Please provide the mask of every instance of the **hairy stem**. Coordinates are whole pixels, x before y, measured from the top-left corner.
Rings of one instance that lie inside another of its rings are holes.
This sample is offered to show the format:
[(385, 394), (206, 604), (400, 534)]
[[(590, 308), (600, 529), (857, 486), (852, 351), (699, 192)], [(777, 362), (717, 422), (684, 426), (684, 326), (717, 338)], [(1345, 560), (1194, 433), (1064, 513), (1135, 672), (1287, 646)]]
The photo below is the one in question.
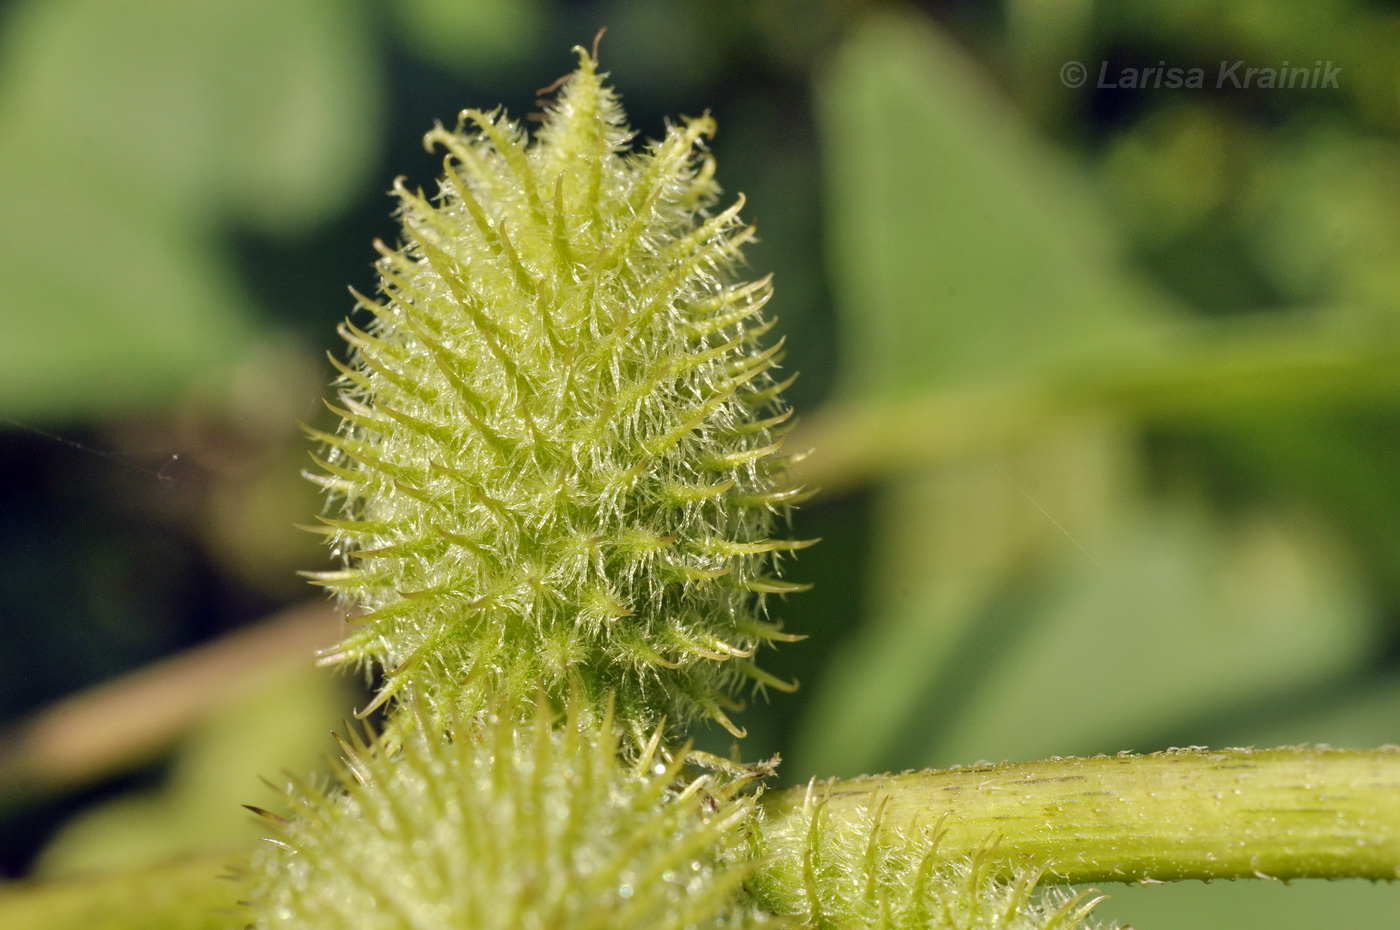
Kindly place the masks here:
[(983, 766), (820, 783), (774, 793), (765, 802), (769, 851), (787, 862), (799, 862), (806, 833), (797, 827), (804, 804), (828, 797), (827, 814), (833, 829), (859, 820), (865, 807), (885, 798), (883, 819), (887, 835), (942, 832), (940, 848), (950, 859), (979, 853), (1007, 866), (1046, 866), (1046, 881), (1072, 883), (1244, 878), (1400, 878), (1400, 746), (1358, 752), (1309, 747), (1266, 750), (1176, 750), (1145, 756), (1124, 755)]

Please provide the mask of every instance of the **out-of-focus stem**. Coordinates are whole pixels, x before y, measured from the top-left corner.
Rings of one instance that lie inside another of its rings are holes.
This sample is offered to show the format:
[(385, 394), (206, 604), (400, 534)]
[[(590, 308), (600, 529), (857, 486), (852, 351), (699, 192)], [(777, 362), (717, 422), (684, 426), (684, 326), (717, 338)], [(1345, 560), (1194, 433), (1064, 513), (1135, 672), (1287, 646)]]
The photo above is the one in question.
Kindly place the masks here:
[(1267, 327), (1214, 324), (1190, 326), (1160, 346), (1103, 352), (1030, 379), (944, 390), (920, 396), (853, 403), (835, 402), (806, 417), (787, 442), (788, 451), (813, 451), (796, 472), (801, 483), (837, 493), (902, 472), (1015, 445), (1081, 422), (1115, 418), (1155, 424), (1211, 424), (1274, 410), (1326, 409), (1340, 406), (1392, 404), (1400, 399), (1400, 341), (1389, 334), (1376, 335), (1279, 324)]
[(306, 656), (314, 649), (334, 642), (341, 622), (334, 606), (319, 600), (288, 609), (216, 641), (153, 664), (63, 700), (21, 722), (0, 729), (0, 812), (37, 795), (67, 790), (138, 764), (162, 749), (229, 698), (252, 685), (276, 666), (310, 665)]

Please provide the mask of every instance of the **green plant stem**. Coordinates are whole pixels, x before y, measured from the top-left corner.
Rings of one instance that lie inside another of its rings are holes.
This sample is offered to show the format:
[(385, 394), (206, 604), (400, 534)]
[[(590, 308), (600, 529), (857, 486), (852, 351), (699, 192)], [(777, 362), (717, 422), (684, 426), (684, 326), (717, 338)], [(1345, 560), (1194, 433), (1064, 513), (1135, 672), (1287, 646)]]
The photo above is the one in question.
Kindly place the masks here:
[[(1067, 883), (1263, 877), (1286, 879), (1306, 877), (1393, 879), (1400, 877), (1400, 746), (1361, 751), (1307, 749), (1188, 751), (984, 766), (814, 784), (814, 798), (830, 791), (827, 812), (831, 829), (859, 818), (865, 805), (887, 797), (882, 821), (891, 831), (916, 827), (945, 830), (939, 846), (948, 859), (982, 853), (1007, 866), (1048, 864), (1045, 881)], [(247, 921), (226, 909), (233, 889), (211, 877), (236, 856), (228, 854), (171, 866), (62, 882), (0, 887), (0, 926), (118, 930), (168, 927), (233, 928)], [(765, 873), (763, 898), (772, 906), (801, 888), (802, 850), (807, 838), (797, 818), (809, 788), (776, 791), (764, 798), (765, 839), (776, 861)]]
[(823, 783), (773, 793), (765, 801), (768, 849), (785, 863), (799, 863), (806, 834), (799, 815), (810, 790), (815, 800), (829, 793), (827, 812), (832, 825), (858, 822), (869, 805), (885, 797), (883, 820), (887, 835), (943, 832), (939, 846), (949, 859), (981, 853), (1006, 866), (1046, 866), (1046, 881), (1059, 883), (1120, 882), (1242, 878), (1400, 878), (1400, 746), (1358, 752), (1309, 747), (1266, 750), (1176, 750), (1145, 756), (1122, 755), (981, 766)]
[(1166, 425), (1219, 423), (1273, 409), (1295, 411), (1359, 404), (1372, 406), (1400, 401), (1400, 339), (1389, 333), (1376, 335), (1286, 323), (1265, 326), (1212, 322), (1191, 325), (1156, 347), (1104, 351), (1077, 364), (1043, 372), (1033, 379), (945, 389), (919, 396), (865, 403), (837, 402), (811, 415), (786, 443), (789, 450), (814, 450), (794, 476), (800, 483), (836, 493), (896, 473), (1007, 447), (1083, 422), (1115, 417)]

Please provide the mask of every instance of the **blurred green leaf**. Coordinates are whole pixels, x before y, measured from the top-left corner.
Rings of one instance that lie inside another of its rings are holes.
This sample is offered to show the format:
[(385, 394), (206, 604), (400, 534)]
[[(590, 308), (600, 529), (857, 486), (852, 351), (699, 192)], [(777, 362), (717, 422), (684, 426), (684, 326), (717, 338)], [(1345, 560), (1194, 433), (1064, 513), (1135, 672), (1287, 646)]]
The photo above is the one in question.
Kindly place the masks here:
[(940, 733), (970, 701), (969, 690), (1024, 629), (997, 619), (1047, 572), (1105, 550), (1112, 516), (1133, 489), (1118, 484), (1133, 464), (1122, 435), (1112, 427), (1086, 426), (1009, 454), (980, 456), (944, 465), (931, 476), (894, 482), (879, 493), (869, 566), (867, 622), (844, 636), (821, 675), (806, 684), (811, 698), (789, 763), (800, 776), (849, 776), (891, 768), (895, 758), (929, 764)]
[(1355, 546), (1357, 561), (1366, 569), (1379, 596), (1393, 603), (1400, 602), (1400, 497), (1396, 490), (1396, 462), (1400, 460), (1400, 436), (1393, 417), (1364, 411), (1347, 416), (1324, 416), (1308, 410), (1259, 418), (1212, 438), (1222, 457), (1257, 489), (1255, 493), (1308, 500), (1328, 513)]
[[(1103, 547), (1059, 574), (1027, 603), (1009, 605), (1024, 617), (986, 617), (983, 622), (1021, 624), (1023, 633), (1005, 647), (985, 676), (976, 682), (936, 745), (936, 758), (905, 759), (903, 764), (1084, 754), (1136, 747), (1144, 738), (1259, 695), (1290, 693), (1350, 671), (1376, 641), (1368, 603), (1330, 535), (1305, 519), (1263, 512), (1228, 527), (1191, 500), (1169, 497), (1150, 503), (1151, 512), (1120, 511)], [(917, 732), (917, 713), (905, 720), (910, 732)]]
[[(206, 229), (228, 217), (275, 231), (300, 229), (333, 213), (359, 188), (378, 143), (377, 62), (370, 50), (363, 13), (353, 0), (206, 0), (195, 5), (174, 0), (32, 0), (9, 11), (0, 63), (0, 138), (30, 155), (18, 165), (7, 160), (5, 173), (34, 189), (33, 210), (44, 209), (48, 183), (70, 188), (137, 223), (159, 210)], [(11, 206), (15, 217), (31, 212)]]
[(1356, 132), (1338, 124), (1307, 124), (1283, 135), (1256, 170), (1240, 221), (1262, 269), (1281, 293), (1296, 303), (1334, 303), (1354, 314), (1384, 315), (1394, 329), (1400, 318), (1400, 215), (1394, 207), (1400, 200), (1400, 145)]
[(1043, 434), (897, 482), (882, 491), (871, 568), (869, 623), (845, 640), (815, 691), (793, 764), (820, 775), (1116, 748), (1264, 689), (1278, 689), (1354, 668), (1373, 641), (1371, 608), (1325, 525), (1263, 510), (1237, 525), (1211, 514), (1184, 490), (1158, 500), (1146, 493), (1131, 415), (1181, 400), (1170, 395), (1212, 357), (1174, 339), (1187, 320), (1132, 273), (1082, 181), (1035, 143), (955, 49), (917, 19), (872, 19), (849, 40), (823, 84), (822, 115), (828, 160), (833, 266), (844, 316), (846, 371), (842, 400), (856, 407), (899, 397), (981, 391), (1015, 401), (1014, 385), (1106, 358), (1151, 360), (1175, 377), (1142, 384), (1134, 402), (1026, 433)]
[(23, 227), (7, 224), (0, 233), (0, 274), (6, 281), (3, 312), (6, 335), (0, 343), (0, 415), (24, 419), (50, 418), (166, 406), (197, 376), (231, 366), (252, 346), (254, 329), (246, 298), (213, 252), (170, 225), (105, 208), (80, 192), (58, 185), (33, 186), (34, 176), (20, 171), (20, 159), (7, 157), (0, 142), (0, 199), (24, 211)]
[(1207, 225), (1221, 222), (1246, 166), (1261, 147), (1262, 141), (1246, 122), (1207, 104), (1190, 105), (1175, 103), (1149, 110), (1145, 116), (1110, 139), (1101, 169), (1102, 185), (1118, 219), (1137, 242), (1149, 249), (1177, 240), (1208, 235)]
[[(843, 324), (844, 402), (868, 402), (958, 384), (979, 385), (1024, 374), (1027, 367), (1065, 365), (1067, 356), (1085, 349), (1150, 341), (1155, 312), (1138, 286), (1120, 275), (1112, 237), (1071, 175), (1019, 128), (964, 57), (921, 20), (906, 16), (873, 18), (851, 36), (821, 84), (820, 109), (828, 174), (832, 268)], [(807, 727), (799, 736), (796, 765), (825, 775), (875, 770), (908, 722), (908, 710), (949, 667), (976, 620), (996, 596), (1008, 571), (1025, 560), (1050, 523), (1017, 495), (1002, 463), (978, 460), (926, 479), (905, 481), (884, 491), (873, 565), (871, 623), (838, 649), (828, 677), (813, 684)], [(1036, 488), (1037, 499), (1053, 501), (1062, 492), (1102, 512), (1107, 502), (1086, 475), (1107, 475), (1123, 453), (1115, 436), (1071, 443), (1062, 453), (1073, 466), (1055, 473), (1056, 490)]]
[(60, 0), (23, 3), (8, 11), (0, 51), (0, 192), (10, 218), (0, 235), (0, 275), (7, 283), (3, 310), (8, 337), (0, 351), (0, 412), (29, 419), (91, 414), (164, 402), (194, 377), (233, 365), (254, 339), (253, 313), (221, 251), (230, 224), (250, 225), (274, 233), (293, 233), (330, 216), (358, 188), (376, 143), (376, 69), (357, 4), (344, 0), (179, 3), (175, 0)]
[(1071, 359), (1088, 350), (1139, 344), (1152, 338), (1159, 303), (1144, 286), (1118, 271), (1121, 259), (1111, 234), (1080, 183), (1056, 155), (1028, 137), (963, 54), (921, 21), (911, 17), (879, 17), (866, 22), (846, 43), (820, 84), (820, 110), (828, 175), (830, 267), (843, 315), (844, 397), (871, 397), (947, 384), (986, 381), (1010, 371)]
[(1248, 2), (1223, 2), (1219, 0), (1138, 0), (1102, 4), (1100, 29), (1126, 47), (1144, 44), (1155, 49), (1191, 49), (1212, 69), (1221, 61), (1246, 60), (1257, 66), (1328, 61), (1343, 69), (1335, 93), (1370, 120), (1394, 126), (1400, 125), (1400, 98), (1394, 91), (1400, 63), (1400, 22), (1384, 7), (1359, 0), (1329, 0), (1299, 4), (1290, 0), (1252, 0)]
[[(536, 53), (545, 27), (545, 6), (540, 0), (399, 0), (393, 5), (413, 52), (469, 76), (484, 76), (499, 68), (520, 63)], [(579, 36), (574, 40), (581, 43), (587, 37)]]

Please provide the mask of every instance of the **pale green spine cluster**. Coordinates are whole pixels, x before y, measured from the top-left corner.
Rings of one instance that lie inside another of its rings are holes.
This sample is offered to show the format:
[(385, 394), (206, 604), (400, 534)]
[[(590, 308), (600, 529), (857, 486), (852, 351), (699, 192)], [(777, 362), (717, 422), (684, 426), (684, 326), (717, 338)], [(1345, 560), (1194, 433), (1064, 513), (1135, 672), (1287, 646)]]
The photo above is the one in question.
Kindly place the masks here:
[(257, 853), (251, 871), (256, 930), (396, 930), (431, 927), (440, 930), (543, 930), (547, 928), (676, 930), (752, 926), (760, 917), (735, 901), (751, 866), (724, 862), (740, 844), (753, 802), (705, 776), (684, 782), (679, 763), (662, 764), (652, 748), (633, 763), (622, 762), (607, 713), (598, 726), (572, 716), (560, 726), (543, 711), (532, 724), (488, 714), (459, 720), (450, 739), (442, 739), (426, 723), (415, 728), (392, 756), (381, 745), (347, 744), (341, 783), (328, 792), (297, 784), (288, 790), (291, 819), (263, 812), (273, 834)]
[(386, 679), (376, 704), (408, 689), (438, 716), (482, 708), (488, 700), (529, 700), (541, 689), (559, 705), (574, 691), (595, 709), (612, 694), (620, 724), (639, 737), (661, 721), (707, 716), (740, 733), (728, 716), (742, 683), (786, 687), (757, 666), (754, 653), (765, 642), (789, 638), (768, 615), (768, 597), (798, 588), (775, 577), (777, 554), (803, 545), (771, 536), (797, 492), (781, 481), (783, 405), (775, 373), (781, 345), (763, 346), (768, 279), (734, 284), (731, 273), (752, 230), (737, 219), (741, 201), (721, 209), (705, 140), (714, 130), (708, 116), (684, 121), (642, 150), (633, 151), (623, 112), (589, 55), (579, 50), (579, 68), (564, 85), (534, 138), (499, 113), (465, 112), (458, 130), (434, 129), (425, 141), (447, 151), (441, 190), (435, 199), (396, 184), (405, 238), (400, 250), (380, 249), (381, 299), (359, 298), (370, 319), (341, 329), (354, 352), (341, 371), (338, 433), (313, 433), (328, 446), (318, 479), (333, 495), (325, 532), (347, 566), (316, 578), (350, 603), (355, 630), (324, 660), (382, 665)]
[[(989, 837), (984, 851), (969, 858), (950, 858), (940, 854), (941, 826), (914, 834), (887, 822), (883, 801), (877, 798), (854, 823), (832, 824), (827, 816), (827, 799), (816, 786), (809, 787), (802, 810), (785, 827), (800, 832), (801, 859), (778, 858), (769, 861), (750, 883), (756, 898), (770, 911), (796, 918), (798, 925), (813, 930), (1079, 930), (1101, 899), (1084, 890), (1074, 895), (1055, 891), (1037, 892), (1040, 871), (1027, 867), (1008, 875), (991, 854), (996, 837)], [(758, 855), (768, 851), (759, 840)]]
[(293, 781), (285, 791), (290, 818), (259, 811), (274, 829), (247, 872), (254, 930), (506, 930), (676, 930), (774, 925), (859, 930), (1071, 930), (1089, 910), (1077, 899), (1040, 902), (1033, 874), (1008, 882), (980, 863), (939, 864), (935, 847), (916, 857), (905, 839), (886, 847), (877, 814), (864, 832), (827, 830), (820, 803), (803, 812), (808, 841), (801, 863), (770, 859), (752, 780), (771, 770), (710, 762), (711, 775), (685, 774), (691, 754), (671, 738), (689, 718), (708, 717), (741, 734), (727, 714), (740, 684), (787, 687), (754, 663), (760, 645), (790, 638), (768, 614), (767, 597), (797, 589), (775, 577), (778, 554), (804, 544), (773, 537), (774, 526), (800, 494), (783, 474), (779, 346), (763, 347), (768, 280), (733, 282), (740, 247), (753, 233), (736, 219), (740, 203), (718, 210), (707, 116), (670, 127), (662, 140), (635, 152), (616, 97), (584, 52), (534, 138), (501, 115), (467, 110), (457, 131), (433, 130), (426, 141), (447, 150), (443, 187), (434, 199), (396, 184), (405, 234), (401, 249), (380, 248), (381, 299), (358, 298), (369, 319), (341, 330), (354, 352), (341, 371), (337, 433), (311, 432), (327, 446), (315, 477), (332, 495), (323, 531), (346, 565), (314, 576), (351, 606), (353, 632), (322, 659), (382, 668), (385, 681), (372, 707), (394, 700), (386, 736), (349, 743), (338, 783), (326, 791)]

